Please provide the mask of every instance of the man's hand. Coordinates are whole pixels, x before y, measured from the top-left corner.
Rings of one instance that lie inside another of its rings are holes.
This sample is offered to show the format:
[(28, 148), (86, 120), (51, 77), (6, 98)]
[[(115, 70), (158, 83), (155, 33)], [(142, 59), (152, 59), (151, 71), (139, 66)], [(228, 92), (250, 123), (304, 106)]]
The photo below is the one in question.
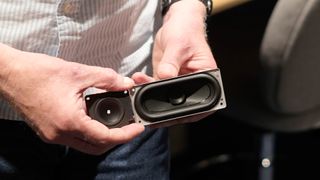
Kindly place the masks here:
[(177, 75), (189, 73), (207, 69), (212, 69), (216, 68), (215, 60), (214, 59), (209, 46), (206, 40), (205, 20), (206, 16), (206, 7), (198, 0), (184, 0), (175, 3), (171, 6), (164, 18), (163, 26), (161, 27), (156, 36), (153, 52), (153, 63), (154, 77), (157, 79), (163, 79), (177, 76)]
[[(154, 80), (170, 78), (181, 75), (208, 69), (213, 69), (217, 68), (213, 55), (206, 39), (206, 30), (205, 26), (206, 10), (205, 6), (199, 0), (184, 0), (175, 3), (171, 6), (164, 18), (163, 26), (158, 30), (156, 37), (153, 52), (153, 79), (141, 73), (135, 73), (132, 77), (138, 85), (139, 84), (149, 82)], [(178, 120), (170, 121), (166, 123), (153, 126), (156, 127), (172, 126), (172, 125), (197, 121), (211, 114), (212, 113), (204, 113), (204, 114), (192, 116), (187, 118), (182, 118)]]
[(121, 128), (109, 129), (104, 125), (97, 121), (90, 118), (86, 113), (85, 103), (82, 96), (83, 91), (89, 87), (94, 87), (109, 90), (124, 90), (132, 87), (134, 83), (130, 78), (126, 78), (119, 75), (111, 69), (84, 65), (65, 61), (61, 59), (41, 54), (31, 53), (19, 51), (5, 46), (0, 46), (1, 50), (6, 53), (0, 56), (0, 64), (3, 69), (0, 71), (0, 91), (26, 118), (28, 123), (45, 142), (66, 145), (86, 153), (93, 154), (101, 154), (115, 146), (129, 141), (141, 133), (144, 129), (143, 125), (133, 124)]

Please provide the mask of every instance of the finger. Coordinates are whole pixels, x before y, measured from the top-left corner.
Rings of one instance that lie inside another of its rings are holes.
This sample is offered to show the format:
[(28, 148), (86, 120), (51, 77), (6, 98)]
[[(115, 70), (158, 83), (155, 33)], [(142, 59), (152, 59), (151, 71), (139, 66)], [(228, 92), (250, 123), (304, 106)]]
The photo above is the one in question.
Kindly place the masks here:
[(134, 73), (131, 78), (133, 79), (135, 83), (139, 85), (139, 84), (148, 83), (155, 81), (155, 79), (154, 78), (147, 75), (143, 73), (139, 72), (135, 73)]
[(69, 147), (77, 150), (81, 152), (93, 155), (100, 155), (106, 152), (116, 146), (116, 145), (109, 143), (111, 144), (104, 144), (103, 146), (98, 144), (94, 144), (90, 142), (86, 139), (85, 138), (83, 139), (76, 137), (72, 137), (74, 138), (64, 138), (64, 140), (62, 144), (65, 144)]
[[(195, 55), (191, 58), (193, 59), (184, 63), (184, 70), (186, 71), (193, 72), (197, 72), (205, 70), (214, 69), (218, 68), (217, 67), (217, 65), (213, 55), (208, 45), (204, 42), (201, 47), (200, 45), (196, 48)], [(184, 74), (184, 72), (180, 71), (180, 73)]]
[(157, 75), (160, 79), (171, 78), (176, 76), (179, 74), (180, 68), (187, 60), (192, 58), (192, 48), (189, 42), (185, 39), (181, 38), (177, 38), (167, 43), (167, 44), (164, 51), (163, 56), (161, 60), (158, 65), (157, 74)]
[(152, 55), (152, 63), (153, 73), (153, 77), (156, 77), (154, 78), (159, 79), (158, 76), (158, 71), (157, 73), (159, 63), (161, 60), (163, 56), (163, 49), (162, 49), (158, 39), (160, 39), (161, 35), (161, 29), (160, 29), (157, 35), (154, 45)]
[(132, 124), (119, 128), (110, 129), (101, 123), (95, 120), (89, 120), (84, 123), (80, 126), (79, 127), (78, 132), (82, 133), (77, 135), (80, 139), (84, 137), (85, 137), (86, 141), (87, 141), (93, 144), (100, 145), (106, 145), (111, 144), (116, 145), (128, 142), (140, 134), (144, 131), (144, 126), (140, 124)]
[(69, 146), (82, 152), (97, 155), (101, 154), (120, 144), (128, 142), (140, 134), (144, 131), (144, 126), (140, 124), (131, 124), (127, 126), (120, 128), (110, 129), (101, 123), (95, 120), (89, 120), (81, 125), (77, 126), (72, 135), (73, 138), (63, 138), (59, 143), (68, 145)]
[(126, 126), (119, 128), (110, 129), (109, 134), (109, 140), (112, 142), (116, 142), (125, 143), (130, 141), (139, 135), (144, 131), (145, 127), (141, 124), (135, 123), (133, 123)]
[(122, 90), (131, 88), (134, 84), (133, 80), (127, 77), (124, 77), (120, 75), (113, 70), (109, 68), (105, 68), (92, 66), (85, 66), (85, 68), (83, 71), (87, 72), (84, 74), (85, 76), (83, 84), (83, 89), (90, 87), (94, 87), (102, 89), (113, 90)]

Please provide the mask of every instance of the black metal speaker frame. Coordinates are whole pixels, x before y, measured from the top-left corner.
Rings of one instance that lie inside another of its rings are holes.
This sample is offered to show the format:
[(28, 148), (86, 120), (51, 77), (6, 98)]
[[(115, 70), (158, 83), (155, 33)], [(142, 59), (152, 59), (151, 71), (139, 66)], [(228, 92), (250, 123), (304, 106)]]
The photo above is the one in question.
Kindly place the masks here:
[(158, 124), (208, 112), (212, 112), (226, 107), (226, 102), (220, 71), (219, 69), (214, 69), (163, 80), (157, 81), (136, 86), (129, 90), (118, 92), (109, 92), (87, 95), (85, 98), (88, 114), (92, 118), (101, 122), (111, 128), (120, 127), (133, 122), (147, 125)]

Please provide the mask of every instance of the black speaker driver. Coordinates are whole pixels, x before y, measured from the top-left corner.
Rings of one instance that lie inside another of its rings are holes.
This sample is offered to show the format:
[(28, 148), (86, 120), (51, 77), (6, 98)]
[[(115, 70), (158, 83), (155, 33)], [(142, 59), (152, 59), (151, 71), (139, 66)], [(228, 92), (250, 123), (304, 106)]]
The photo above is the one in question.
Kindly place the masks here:
[(148, 84), (140, 89), (136, 93), (136, 97), (134, 103), (135, 108), (138, 115), (143, 119), (150, 122), (156, 122), (169, 119), (177, 118), (188, 115), (212, 109), (219, 101), (221, 94), (221, 88), (217, 79), (213, 76), (207, 73), (200, 73), (190, 76), (186, 76), (162, 81)]
[(93, 112), (90, 114), (93, 114), (94, 117), (93, 118), (101, 122), (107, 126), (114, 126), (120, 123), (123, 119), (125, 113), (124, 109), (119, 100), (115, 98), (111, 98), (107, 97), (108, 98), (104, 98), (100, 99), (94, 103), (94, 108), (92, 108)]

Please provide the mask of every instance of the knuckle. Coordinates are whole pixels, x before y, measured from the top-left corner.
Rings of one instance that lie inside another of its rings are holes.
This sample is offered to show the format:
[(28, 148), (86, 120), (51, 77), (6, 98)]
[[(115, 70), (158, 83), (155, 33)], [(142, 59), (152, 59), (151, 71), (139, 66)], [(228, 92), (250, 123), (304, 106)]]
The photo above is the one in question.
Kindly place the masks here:
[(109, 68), (107, 73), (106, 73), (107, 75), (105, 77), (105, 81), (109, 83), (108, 84), (109, 89), (111, 89), (115, 88), (118, 84), (117, 84), (119, 76), (114, 70), (110, 69)]
[(60, 143), (58, 142), (62, 141), (63, 135), (67, 133), (68, 132), (72, 131), (70, 124), (70, 121), (67, 119), (63, 119), (63, 118), (58, 120), (49, 128), (45, 130), (47, 131), (42, 131), (42, 133), (39, 133), (41, 138), (44, 142), (51, 143)]
[(77, 128), (75, 124), (73, 123), (72, 119), (70, 119), (64, 118), (66, 119), (62, 119), (54, 125), (55, 133), (53, 133), (58, 135), (61, 134), (67, 134), (72, 132), (76, 132), (76, 128)]
[(42, 139), (41, 140), (47, 143), (58, 143), (61, 136), (59, 135), (60, 134), (54, 131), (47, 131), (44, 133), (42, 133), (38, 136)]
[(77, 149), (84, 152), (85, 152), (92, 155), (101, 155), (105, 153), (113, 147), (107, 146), (99, 146), (95, 145), (85, 142), (81, 145), (82, 146)]
[(85, 76), (86, 72), (82, 66), (80, 65), (78, 65), (74, 63), (72, 63), (72, 64), (69, 68), (67, 72), (69, 72), (70, 76), (75, 79), (81, 79)]
[(106, 69), (105, 69), (104, 73), (106, 74), (105, 78), (108, 80), (112, 81), (113, 80), (118, 77), (118, 74), (116, 73), (117, 72), (112, 69), (108, 68)]

